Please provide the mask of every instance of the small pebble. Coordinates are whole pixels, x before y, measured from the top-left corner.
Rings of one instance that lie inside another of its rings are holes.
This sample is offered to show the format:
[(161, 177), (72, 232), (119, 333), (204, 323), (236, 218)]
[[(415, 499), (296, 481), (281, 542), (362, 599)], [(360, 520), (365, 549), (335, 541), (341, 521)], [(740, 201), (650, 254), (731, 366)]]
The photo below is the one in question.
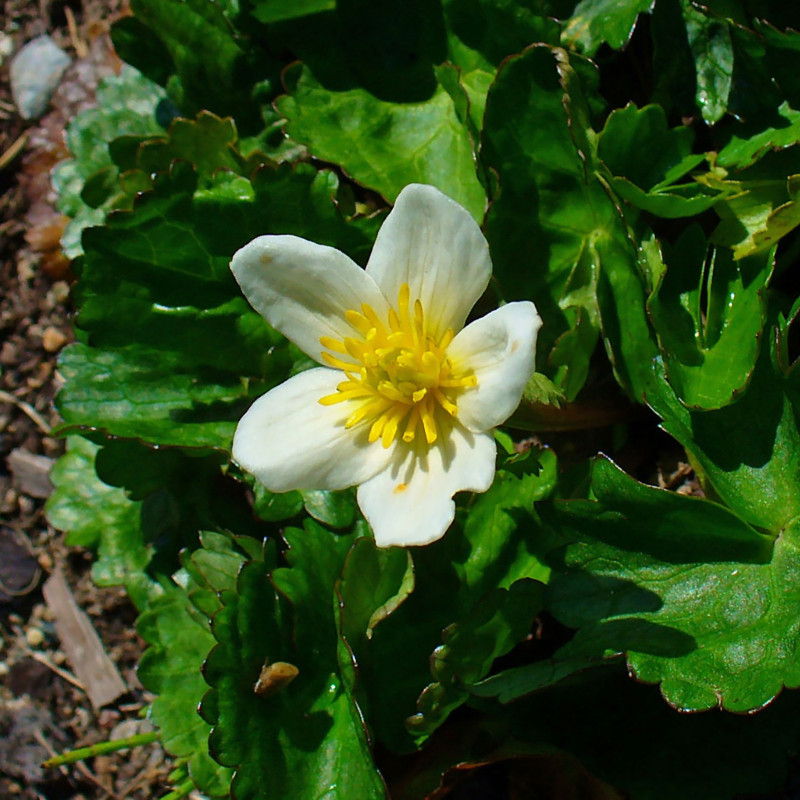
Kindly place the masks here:
[(61, 280), (56, 282), (52, 285), (48, 294), (52, 295), (53, 304), (66, 302), (70, 294), (70, 289), (69, 284), (65, 281)]
[(29, 627), (25, 632), (26, 641), (30, 647), (38, 648), (43, 644), (45, 638), (43, 633), (39, 628)]
[(0, 31), (0, 65), (3, 63), (4, 59), (8, 57), (12, 54), (14, 49), (13, 38), (6, 33)]
[(49, 353), (54, 353), (60, 350), (67, 341), (67, 336), (55, 327), (47, 327), (42, 334), (42, 341), (45, 351)]
[(53, 92), (59, 84), (63, 73), (72, 60), (47, 34), (35, 38), (22, 47), (10, 62), (10, 79), (12, 95), (21, 117), (26, 120), (34, 119), (42, 115), (46, 110)]

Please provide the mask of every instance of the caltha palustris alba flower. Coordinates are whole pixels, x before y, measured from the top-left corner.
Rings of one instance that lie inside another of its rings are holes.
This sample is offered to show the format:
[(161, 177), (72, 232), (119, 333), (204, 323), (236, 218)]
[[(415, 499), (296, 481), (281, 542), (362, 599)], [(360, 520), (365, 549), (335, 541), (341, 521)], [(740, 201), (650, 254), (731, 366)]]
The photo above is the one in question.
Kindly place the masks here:
[(492, 430), (514, 412), (534, 368), (535, 339), (541, 321), (532, 302), (512, 302), (463, 327), (470, 309), (486, 289), (492, 271), (488, 245), (477, 224), (465, 209), (429, 185), (408, 185), (381, 227), (365, 271), (340, 251), (289, 235), (259, 236), (236, 253), (230, 266), (249, 303), (277, 329), (322, 366), (295, 375), (257, 400), (239, 422), (232, 447), (235, 460), (274, 493), (298, 489), (340, 489), (358, 485), (357, 501), (380, 546), (427, 544), (443, 536), (455, 515), (454, 493), (465, 490), (483, 493), (492, 485), (495, 469), (495, 444)]

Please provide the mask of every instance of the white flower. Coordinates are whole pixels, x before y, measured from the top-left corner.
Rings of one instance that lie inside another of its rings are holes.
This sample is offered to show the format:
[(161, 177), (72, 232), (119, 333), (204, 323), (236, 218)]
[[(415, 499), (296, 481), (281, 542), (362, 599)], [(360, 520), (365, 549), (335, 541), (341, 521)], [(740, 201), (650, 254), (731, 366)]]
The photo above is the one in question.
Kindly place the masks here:
[(298, 374), (258, 399), (239, 422), (232, 449), (235, 460), (270, 490), (315, 489), (337, 490), (358, 485), (357, 500), (380, 546), (427, 544), (443, 536), (455, 515), (454, 493), (464, 490), (483, 492), (491, 486), (495, 469), (495, 442), (491, 431), (515, 410), (534, 367), (535, 338), (541, 322), (533, 303), (515, 301), (462, 328), (468, 314), (489, 283), (491, 266), (487, 242), (469, 212), (431, 186), (409, 185), (401, 192), (376, 241), (365, 271), (338, 250), (289, 235), (260, 236), (236, 253), (230, 266), (249, 303), (276, 328), (322, 366)]

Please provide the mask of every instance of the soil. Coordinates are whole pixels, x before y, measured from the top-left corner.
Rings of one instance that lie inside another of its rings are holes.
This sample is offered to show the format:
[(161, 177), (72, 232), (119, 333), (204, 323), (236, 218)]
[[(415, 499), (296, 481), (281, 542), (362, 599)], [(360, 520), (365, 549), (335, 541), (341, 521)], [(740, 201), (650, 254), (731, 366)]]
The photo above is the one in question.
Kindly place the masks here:
[[(57, 354), (71, 339), (69, 266), (57, 248), (64, 221), (54, 209), (48, 173), (54, 164), (68, 156), (64, 139), (65, 122), (92, 102), (98, 79), (119, 68), (106, 33), (111, 20), (126, 10), (118, 0), (88, 0), (65, 3), (54, 0), (0, 0), (0, 51), (4, 52), (0, 73), (0, 397), (0, 798), (67, 800), (111, 798), (153, 798), (166, 793), (169, 765), (158, 743), (90, 760), (67, 767), (44, 769), (42, 763), (56, 753), (149, 730), (142, 714), (149, 700), (136, 678), (135, 668), (144, 647), (134, 629), (135, 611), (122, 591), (96, 588), (89, 577), (90, 556), (65, 546), (61, 534), (48, 525), (43, 509), (51, 487), (46, 473), (65, 445), (49, 433), (58, 421), (52, 402), (58, 387)], [(64, 573), (77, 605), (88, 615), (106, 652), (130, 690), (100, 708), (93, 707), (85, 687), (76, 678), (54, 626), (54, 614), (43, 598), (42, 585), (55, 569)], [(44, 117), (27, 123), (20, 118), (10, 96), (8, 48), (15, 52), (28, 40), (47, 32), (73, 59)]]

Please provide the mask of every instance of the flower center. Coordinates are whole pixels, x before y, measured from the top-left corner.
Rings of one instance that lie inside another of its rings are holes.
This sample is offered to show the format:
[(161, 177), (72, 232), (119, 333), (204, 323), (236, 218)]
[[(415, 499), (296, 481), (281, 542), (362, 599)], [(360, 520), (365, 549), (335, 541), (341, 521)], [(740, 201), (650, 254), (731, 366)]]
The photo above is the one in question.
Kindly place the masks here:
[(429, 445), (449, 430), (458, 412), (455, 398), (463, 389), (477, 385), (477, 378), (471, 371), (455, 371), (446, 353), (455, 333), (449, 328), (438, 340), (427, 332), (422, 304), (418, 299), (411, 308), (409, 284), (403, 284), (399, 292), (397, 310), (391, 308), (385, 324), (372, 307), (364, 302), (360, 311), (348, 310), (345, 315), (355, 334), (340, 341), (329, 337), (320, 337), (320, 343), (331, 353), (323, 352), (322, 357), (327, 364), (344, 372), (348, 379), (337, 385), (337, 393), (319, 398), (319, 404), (330, 405), (348, 400), (358, 400), (357, 407), (345, 422), (345, 427), (350, 428), (362, 422), (370, 424), (369, 442), (380, 440), (387, 449), (398, 435), (409, 444), (421, 433)]

